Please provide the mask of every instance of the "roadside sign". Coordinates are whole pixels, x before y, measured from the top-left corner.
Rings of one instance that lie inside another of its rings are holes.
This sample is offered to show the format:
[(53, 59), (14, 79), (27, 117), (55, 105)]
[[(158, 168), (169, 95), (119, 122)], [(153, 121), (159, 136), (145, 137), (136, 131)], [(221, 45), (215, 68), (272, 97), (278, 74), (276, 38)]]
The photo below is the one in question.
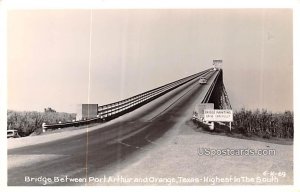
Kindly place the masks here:
[(204, 118), (204, 110), (207, 109), (214, 109), (214, 103), (201, 103), (197, 105), (196, 104), (193, 114), (193, 119), (197, 120), (202, 122)]
[(231, 110), (217, 110), (209, 109), (205, 109), (204, 112), (204, 119), (205, 121), (218, 122), (232, 122), (233, 120), (233, 111)]

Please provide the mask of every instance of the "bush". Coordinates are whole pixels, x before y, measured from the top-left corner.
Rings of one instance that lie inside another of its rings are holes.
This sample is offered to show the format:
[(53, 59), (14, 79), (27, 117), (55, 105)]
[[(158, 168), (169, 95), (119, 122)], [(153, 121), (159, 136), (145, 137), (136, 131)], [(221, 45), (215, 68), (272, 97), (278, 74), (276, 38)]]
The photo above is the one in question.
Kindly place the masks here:
[(76, 116), (76, 114), (65, 113), (57, 112), (50, 110), (45, 110), (45, 112), (27, 111), (19, 112), (11, 110), (8, 110), (7, 115), (7, 129), (13, 129), (18, 130), (20, 136), (27, 136), (34, 132), (38, 133), (37, 134), (41, 133), (42, 125), (43, 121), (47, 124), (52, 124), (60, 122), (58, 121), (64, 122), (68, 122), (73, 120)]
[(272, 113), (265, 110), (259, 111), (261, 110), (250, 111), (252, 110), (247, 110), (243, 108), (239, 111), (234, 112), (234, 119), (233, 126), (239, 129), (243, 129), (240, 131), (248, 135), (256, 135), (265, 138), (277, 137), (280, 138), (294, 138), (294, 121), (293, 112), (289, 111), (282, 113)]

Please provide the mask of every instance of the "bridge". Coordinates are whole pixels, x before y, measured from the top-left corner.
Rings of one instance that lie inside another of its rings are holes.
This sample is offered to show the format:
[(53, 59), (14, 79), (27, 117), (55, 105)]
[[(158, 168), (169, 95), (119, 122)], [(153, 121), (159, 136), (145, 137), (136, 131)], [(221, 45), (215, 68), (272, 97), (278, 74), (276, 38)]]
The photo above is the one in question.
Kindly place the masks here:
[(47, 125), (43, 125), (44, 132), (48, 129), (55, 129), (76, 126), (87, 125), (93, 123), (99, 123), (111, 120), (128, 113), (147, 104), (152, 101), (172, 91), (173, 90), (190, 83), (199, 80), (200, 77), (209, 80), (205, 86), (203, 92), (205, 93), (203, 99), (200, 99), (201, 103), (215, 103), (215, 109), (231, 109), (231, 106), (229, 100), (223, 81), (223, 73), (222, 69), (218, 70), (215, 68), (211, 68), (206, 70), (190, 76), (184, 78), (170, 83), (134, 96), (121, 101), (119, 101), (101, 106), (98, 107), (98, 113), (97, 117), (71, 122), (62, 123)]
[[(199, 103), (214, 103), (216, 109), (226, 109), (231, 108), (229, 100), (223, 81), (223, 69), (211, 68), (187, 77), (123, 100), (98, 107), (98, 113), (97, 117), (85, 120), (48, 125), (44, 126), (45, 130), (81, 126), (83, 126), (88, 129), (78, 129), (78, 134), (64, 137), (56, 138), (47, 132), (43, 135), (29, 138), (19, 146), (9, 148), (8, 153), (8, 185), (42, 185), (42, 182), (27, 182), (23, 179), (27, 176), (34, 178), (42, 176), (46, 178), (52, 178), (56, 176), (70, 176), (80, 178), (84, 178), (95, 175), (104, 175), (114, 172), (128, 163), (148, 146), (155, 145), (155, 142), (166, 134), (175, 127), (180, 125), (192, 118), (192, 113), (195, 105)], [(47, 183), (53, 185), (75, 185), (69, 181), (62, 183)], [(199, 84), (199, 78), (206, 78), (207, 84)]]

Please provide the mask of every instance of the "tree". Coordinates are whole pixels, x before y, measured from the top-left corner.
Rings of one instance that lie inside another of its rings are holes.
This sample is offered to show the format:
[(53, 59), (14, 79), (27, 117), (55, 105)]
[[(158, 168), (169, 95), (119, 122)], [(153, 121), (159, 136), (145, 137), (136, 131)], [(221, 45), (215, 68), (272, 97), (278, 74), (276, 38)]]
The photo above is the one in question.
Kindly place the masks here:
[(50, 107), (47, 108), (44, 108), (44, 112), (46, 113), (50, 112), (51, 113), (55, 113), (57, 111), (55, 110)]

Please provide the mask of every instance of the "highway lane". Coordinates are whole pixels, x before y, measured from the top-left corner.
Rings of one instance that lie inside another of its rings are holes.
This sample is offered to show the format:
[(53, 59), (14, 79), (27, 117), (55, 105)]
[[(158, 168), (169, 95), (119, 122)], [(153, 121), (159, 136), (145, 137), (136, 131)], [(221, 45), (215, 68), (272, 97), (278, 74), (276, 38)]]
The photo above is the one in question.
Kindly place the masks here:
[[(8, 165), (13, 156), (29, 156), (39, 158), (39, 155), (53, 155), (58, 157), (47, 161), (39, 161), (33, 164), (15, 167), (8, 169), (8, 185), (41, 185), (44, 183), (36, 182), (24, 182), (24, 178), (27, 176), (34, 178), (40, 177), (40, 176), (53, 178), (54, 176), (61, 177), (67, 176), (71, 177), (84, 178), (96, 174), (97, 176), (115, 172), (119, 169), (126, 165), (125, 161), (130, 161), (130, 157), (136, 156), (137, 154), (149, 149), (148, 145), (153, 145), (157, 139), (162, 137), (168, 130), (174, 126), (186, 115), (185, 113), (193, 107), (193, 103), (203, 97), (208, 85), (201, 85), (195, 80), (187, 85), (174, 91), (162, 100), (151, 105), (141, 112), (129, 118), (96, 130), (72, 137), (56, 141), (36, 145), (17, 148), (8, 150)], [(65, 182), (67, 183), (51, 183), (54, 185), (74, 185), (74, 183)]]

